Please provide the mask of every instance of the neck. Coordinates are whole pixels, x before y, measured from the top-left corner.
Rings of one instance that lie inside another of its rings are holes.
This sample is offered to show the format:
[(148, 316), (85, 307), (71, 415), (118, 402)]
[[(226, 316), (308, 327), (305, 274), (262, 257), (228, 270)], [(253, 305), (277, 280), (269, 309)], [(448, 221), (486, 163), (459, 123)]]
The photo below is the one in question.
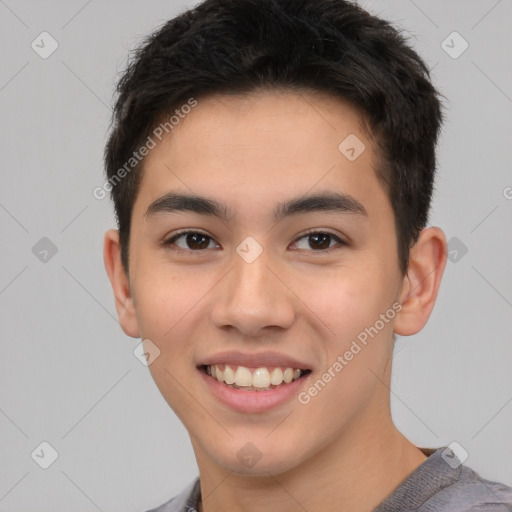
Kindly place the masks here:
[(369, 512), (377, 506), (415, 469), (426, 459), (425, 455), (402, 435), (393, 424), (390, 415), (381, 412), (380, 417), (358, 419), (343, 435), (297, 466), (286, 472), (267, 476), (249, 476), (232, 473), (217, 466), (195, 445), (198, 462), (203, 500), (199, 507), (199, 512), (217, 512), (223, 510), (243, 510), (247, 512), (295, 512), (299, 509), (328, 512)]

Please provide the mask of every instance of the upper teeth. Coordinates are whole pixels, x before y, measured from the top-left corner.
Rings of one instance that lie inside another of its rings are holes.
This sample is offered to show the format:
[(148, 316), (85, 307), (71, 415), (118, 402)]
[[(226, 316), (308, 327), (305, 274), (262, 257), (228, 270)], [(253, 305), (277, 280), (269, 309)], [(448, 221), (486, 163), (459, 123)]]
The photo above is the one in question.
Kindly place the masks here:
[(253, 369), (239, 365), (236, 369), (232, 366), (215, 364), (206, 367), (207, 373), (219, 381), (230, 385), (234, 384), (237, 386), (263, 388), (268, 388), (272, 385), (276, 386), (285, 383), (289, 383), (299, 378), (302, 373), (300, 369), (286, 368), (282, 369), (278, 367), (272, 369), (271, 371), (265, 367)]

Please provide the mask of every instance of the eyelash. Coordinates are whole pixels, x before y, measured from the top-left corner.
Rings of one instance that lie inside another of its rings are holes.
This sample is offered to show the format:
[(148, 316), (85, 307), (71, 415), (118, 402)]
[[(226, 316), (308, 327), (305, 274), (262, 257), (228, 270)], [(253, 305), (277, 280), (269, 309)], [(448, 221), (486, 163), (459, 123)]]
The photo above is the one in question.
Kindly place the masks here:
[[(333, 250), (338, 249), (344, 246), (348, 246), (351, 245), (330, 231), (313, 229), (304, 233), (296, 239), (296, 242), (306, 237), (318, 234), (328, 235), (333, 240), (337, 242), (339, 247), (330, 247), (326, 249), (313, 250), (313, 249), (306, 250), (307, 252), (322, 253), (330, 252)], [(175, 234), (170, 238), (164, 241), (163, 244), (165, 247), (169, 247), (175, 243), (175, 241), (184, 236), (190, 234), (198, 234), (203, 236), (211, 241), (215, 240), (207, 234), (194, 230), (185, 230)], [(205, 252), (206, 249), (196, 249), (198, 250), (189, 249), (173, 248), (174, 251), (180, 253), (200, 253)], [(303, 248), (298, 250), (304, 250)]]

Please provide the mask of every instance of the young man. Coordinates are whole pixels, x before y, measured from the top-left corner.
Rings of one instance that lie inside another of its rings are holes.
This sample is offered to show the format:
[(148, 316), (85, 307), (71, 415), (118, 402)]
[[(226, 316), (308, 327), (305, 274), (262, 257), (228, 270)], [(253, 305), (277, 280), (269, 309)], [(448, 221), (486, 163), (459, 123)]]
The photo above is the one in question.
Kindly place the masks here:
[(173, 19), (147, 39), (119, 83), (113, 128), (106, 150), (106, 170), (120, 229), (106, 232), (104, 255), (121, 325), (127, 336), (143, 338), (150, 371), (162, 394), (189, 432), (200, 475), (178, 496), (156, 509), (161, 512), (276, 511), (363, 511), (512, 510), (512, 489), (484, 479), (461, 463), (451, 448), (419, 449), (395, 428), (390, 413), (390, 384), (394, 335), (412, 335), (424, 328), (434, 305), (446, 261), (446, 239), (440, 228), (426, 227), (435, 170), (435, 147), (441, 120), (441, 105), (423, 62), (391, 25), (351, 3), (338, 0), (209, 0)]

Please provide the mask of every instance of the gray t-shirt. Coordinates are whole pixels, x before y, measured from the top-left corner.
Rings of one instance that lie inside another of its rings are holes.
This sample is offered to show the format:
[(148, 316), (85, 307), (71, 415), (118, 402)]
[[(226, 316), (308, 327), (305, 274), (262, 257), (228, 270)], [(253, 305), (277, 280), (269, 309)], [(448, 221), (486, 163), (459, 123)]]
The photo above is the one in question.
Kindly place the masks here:
[[(462, 464), (450, 448), (444, 447), (437, 449), (421, 449), (429, 457), (419, 466), (376, 508), (373, 512), (467, 512), (512, 512), (512, 488), (502, 484), (483, 479), (476, 472)], [(198, 476), (177, 496), (149, 512), (197, 512), (201, 494)]]

